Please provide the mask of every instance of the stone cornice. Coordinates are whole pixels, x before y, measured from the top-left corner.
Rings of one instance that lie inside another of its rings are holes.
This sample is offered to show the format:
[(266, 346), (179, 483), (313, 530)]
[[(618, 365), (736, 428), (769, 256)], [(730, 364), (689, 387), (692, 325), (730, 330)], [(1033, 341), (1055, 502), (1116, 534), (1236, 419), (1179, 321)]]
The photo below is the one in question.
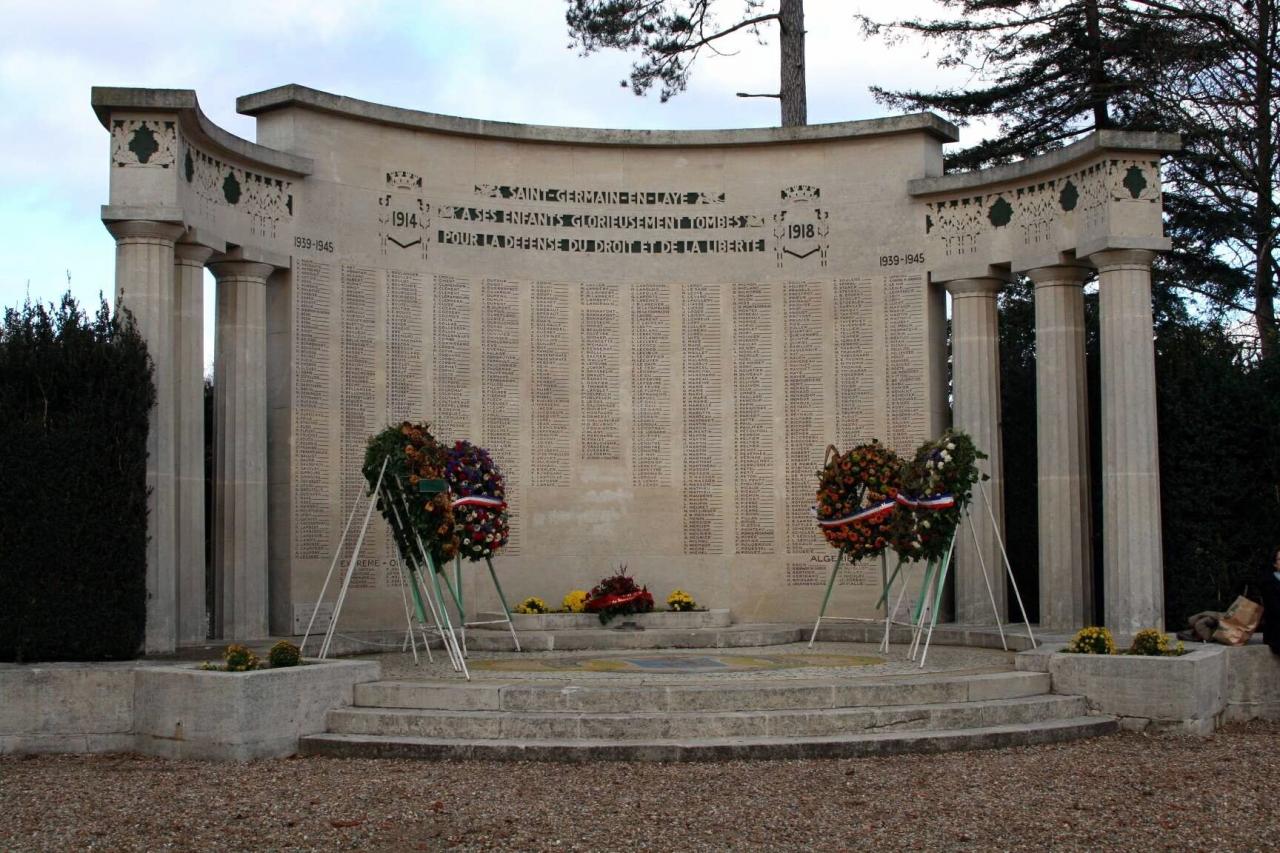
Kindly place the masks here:
[(721, 130), (638, 130), (561, 127), (512, 123), (455, 117), (389, 106), (333, 94), (291, 84), (237, 98), (237, 112), (254, 117), (275, 110), (298, 107), (357, 120), (448, 134), (512, 141), (583, 145), (659, 147), (704, 147), (806, 143), (922, 132), (943, 142), (956, 142), (959, 133), (954, 125), (931, 113), (919, 113), (886, 118), (792, 127), (756, 128)]
[(978, 170), (912, 180), (908, 182), (909, 195), (921, 198), (971, 192), (977, 190), (983, 191), (1006, 184), (1031, 182), (1040, 176), (1058, 172), (1084, 161), (1102, 156), (1104, 152), (1162, 154), (1181, 150), (1181, 135), (1172, 133), (1140, 132), (1106, 130), (1096, 132), (1072, 144), (1045, 154), (1009, 164)]
[(203, 150), (225, 156), (246, 167), (297, 177), (308, 175), (314, 170), (311, 159), (260, 145), (241, 138), (216, 125), (202, 113), (194, 90), (103, 87), (92, 87), (91, 104), (104, 128), (111, 129), (112, 112), (152, 112), (177, 114), (181, 132)]

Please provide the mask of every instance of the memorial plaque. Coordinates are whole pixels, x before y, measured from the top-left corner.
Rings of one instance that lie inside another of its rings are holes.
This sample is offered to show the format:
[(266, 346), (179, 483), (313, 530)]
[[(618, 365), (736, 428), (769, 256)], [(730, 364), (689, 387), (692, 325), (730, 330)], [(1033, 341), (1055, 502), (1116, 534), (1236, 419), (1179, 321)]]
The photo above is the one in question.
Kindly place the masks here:
[[(859, 136), (795, 145), (648, 147), (611, 144), (551, 145), (348, 120), (312, 110), (282, 107), (292, 139), (325, 139), (326, 170), (290, 185), (292, 235), (290, 382), (269, 404), (293, 410), (289, 498), (272, 509), (290, 515), (291, 548), (272, 570), (292, 572), (293, 605), (316, 593), (348, 513), (365, 489), (360, 470), (366, 439), (391, 421), (428, 420), (440, 441), (468, 439), (488, 449), (506, 476), (512, 539), (494, 561), (510, 598), (538, 595), (551, 603), (624, 565), (661, 598), (678, 585), (709, 606), (730, 606), (741, 620), (810, 618), (835, 560), (809, 513), (825, 448), (881, 439), (904, 455), (937, 432), (940, 321), (930, 312), (921, 233), (908, 195), (883, 189), (918, 176), (923, 133)], [(399, 569), (386, 531), (378, 527), (364, 545), (344, 619), (352, 629), (395, 627), (403, 618)], [(844, 614), (871, 614), (879, 567), (858, 565), (840, 572), (836, 604)], [(468, 569), (465, 595), (479, 607), (493, 607), (486, 579)]]

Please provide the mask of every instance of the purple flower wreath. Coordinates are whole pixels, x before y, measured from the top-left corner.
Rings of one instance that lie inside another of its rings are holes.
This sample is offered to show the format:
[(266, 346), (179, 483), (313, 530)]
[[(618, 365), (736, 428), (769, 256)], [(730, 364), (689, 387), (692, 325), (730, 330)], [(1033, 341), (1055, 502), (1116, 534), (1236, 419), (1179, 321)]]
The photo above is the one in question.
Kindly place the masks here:
[(459, 553), (473, 561), (490, 557), (508, 542), (509, 524), (504, 478), (487, 450), (460, 439), (447, 451), (445, 455), (445, 478), (452, 494), (455, 530), (459, 544)]

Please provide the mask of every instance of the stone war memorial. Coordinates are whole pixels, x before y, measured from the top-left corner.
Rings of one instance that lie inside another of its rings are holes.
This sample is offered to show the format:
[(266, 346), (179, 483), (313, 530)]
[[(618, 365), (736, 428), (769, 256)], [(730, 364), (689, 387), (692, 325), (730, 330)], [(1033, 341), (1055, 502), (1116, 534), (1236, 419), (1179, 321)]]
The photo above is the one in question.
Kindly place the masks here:
[[(466, 437), (488, 447), (507, 476), (512, 538), (497, 566), (513, 596), (582, 584), (622, 563), (657, 587), (686, 584), (742, 621), (806, 620), (815, 612), (834, 560), (809, 513), (823, 450), (878, 439), (904, 457), (952, 423), (986, 452), (993, 509), (1002, 509), (995, 295), (1010, 275), (1028, 273), (1037, 284), (1042, 623), (1065, 630), (1091, 622), (1090, 524), (1104, 526), (1107, 623), (1125, 632), (1162, 623), (1162, 591), (1149, 284), (1153, 252), (1163, 249), (1159, 157), (1179, 144), (1169, 135), (1103, 132), (1042, 158), (977, 173), (942, 176), (942, 146), (958, 138), (954, 126), (930, 114), (794, 128), (717, 131), (611, 131), (504, 124), (425, 114), (288, 86), (240, 98), (237, 110), (257, 119), (257, 145), (230, 135), (207, 120), (190, 90), (94, 89), (93, 106), (110, 136), (110, 197), (101, 217), (117, 241), (117, 289), (157, 354), (147, 649), (163, 650), (204, 638), (204, 530), (200, 508), (202, 269), (216, 276), (214, 553), (216, 634), (234, 640), (303, 632), (349, 511), (367, 488), (360, 473), (366, 439), (388, 423), (426, 418), (442, 442)], [(343, 619), (355, 630), (392, 627), (401, 611), (395, 550), (386, 531), (378, 530), (360, 555)], [(1103, 483), (1088, 482), (1082, 281), (1095, 268), (1102, 282)], [(960, 622), (991, 622), (976, 551), (996, 570), (1001, 563), (990, 525), (975, 525), (978, 539), (958, 538), (954, 617)], [(865, 563), (841, 569), (832, 603), (844, 613), (872, 616), (881, 578)], [(945, 298), (952, 294), (952, 399), (948, 400)], [(1089, 519), (1088, 493), (1103, 489), (1104, 518)]]
[[(144, 662), (0, 665), (0, 751), (133, 751), (174, 758), (246, 759), (287, 754), (559, 761), (838, 757), (1044, 743), (1147, 727), (1208, 734), (1225, 721), (1280, 716), (1266, 648), (1166, 647), (1151, 302), (1151, 263), (1163, 249), (1161, 158), (1181, 144), (1172, 134), (1100, 131), (1046, 155), (978, 172), (943, 174), (943, 150), (958, 130), (932, 113), (810, 126), (710, 131), (633, 131), (506, 124), (409, 111), (291, 85), (239, 98), (236, 109), (258, 123), (253, 143), (213, 125), (190, 90), (94, 88), (91, 103), (104, 129), (111, 188), (100, 217), (116, 241), (117, 306), (130, 311), (153, 359), (156, 396), (149, 434)], [(997, 299), (1003, 285), (1022, 275), (1034, 282), (1039, 621), (1028, 623), (1005, 553)], [(216, 280), (212, 435), (204, 422), (204, 270)], [(1091, 395), (1085, 365), (1084, 285), (1098, 282), (1101, 388)], [(1089, 400), (1101, 401), (1101, 483), (1090, 477)], [(191, 663), (212, 636), (227, 646), (224, 666)], [(211, 529), (205, 517), (205, 445), (213, 446)], [(1112, 635), (1149, 651), (1113, 655)]]

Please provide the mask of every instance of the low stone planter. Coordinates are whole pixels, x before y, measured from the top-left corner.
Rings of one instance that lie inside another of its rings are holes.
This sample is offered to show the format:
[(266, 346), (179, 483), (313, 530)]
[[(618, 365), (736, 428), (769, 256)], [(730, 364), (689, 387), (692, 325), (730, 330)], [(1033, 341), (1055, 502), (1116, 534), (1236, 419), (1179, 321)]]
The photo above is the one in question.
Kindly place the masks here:
[[(614, 617), (606, 626), (601, 624), (597, 614), (587, 613), (512, 614), (512, 621), (516, 631), (550, 631), (584, 629), (617, 628), (624, 623), (634, 622), (637, 628), (652, 629), (687, 629), (728, 627), (732, 621), (729, 609), (710, 609), (702, 611), (677, 612), (673, 611), (658, 611)], [(504, 619), (502, 613), (482, 612), (477, 618), (481, 621)], [(493, 624), (480, 627), (507, 631), (506, 624)]]
[(378, 680), (382, 667), (374, 661), (327, 661), (296, 667), (238, 673), (203, 671), (195, 664), (170, 664), (151, 662), (23, 664), (0, 664), (0, 753), (59, 752), (64, 753), (136, 751), (163, 757), (236, 760), (288, 755), (297, 751), (300, 736), (323, 731), (328, 710), (352, 704), (355, 683)]
[(330, 709), (352, 704), (355, 683), (376, 680), (380, 675), (380, 665), (369, 661), (323, 661), (295, 667), (236, 673), (201, 670), (198, 666), (170, 666), (149, 668), (137, 672), (135, 719), (136, 748), (144, 753), (174, 758), (241, 760), (288, 755), (297, 751), (299, 737), (325, 730), (325, 715)]
[(1225, 716), (1228, 721), (1242, 721), (1254, 719), (1280, 720), (1280, 656), (1271, 652), (1267, 645), (1256, 642), (1244, 646), (1227, 649), (1227, 677), (1228, 703)]
[(1209, 734), (1221, 723), (1227, 703), (1227, 649), (1220, 646), (1193, 646), (1193, 650), (1180, 657), (1160, 657), (1055, 653), (1049, 656), (1048, 665), (1054, 693), (1085, 696), (1091, 711), (1118, 717), (1122, 727), (1135, 730), (1150, 728), (1184, 733)]
[(135, 673), (140, 665), (134, 662), (17, 664), (0, 663), (0, 753), (87, 752), (126, 751), (133, 748), (134, 687)]

